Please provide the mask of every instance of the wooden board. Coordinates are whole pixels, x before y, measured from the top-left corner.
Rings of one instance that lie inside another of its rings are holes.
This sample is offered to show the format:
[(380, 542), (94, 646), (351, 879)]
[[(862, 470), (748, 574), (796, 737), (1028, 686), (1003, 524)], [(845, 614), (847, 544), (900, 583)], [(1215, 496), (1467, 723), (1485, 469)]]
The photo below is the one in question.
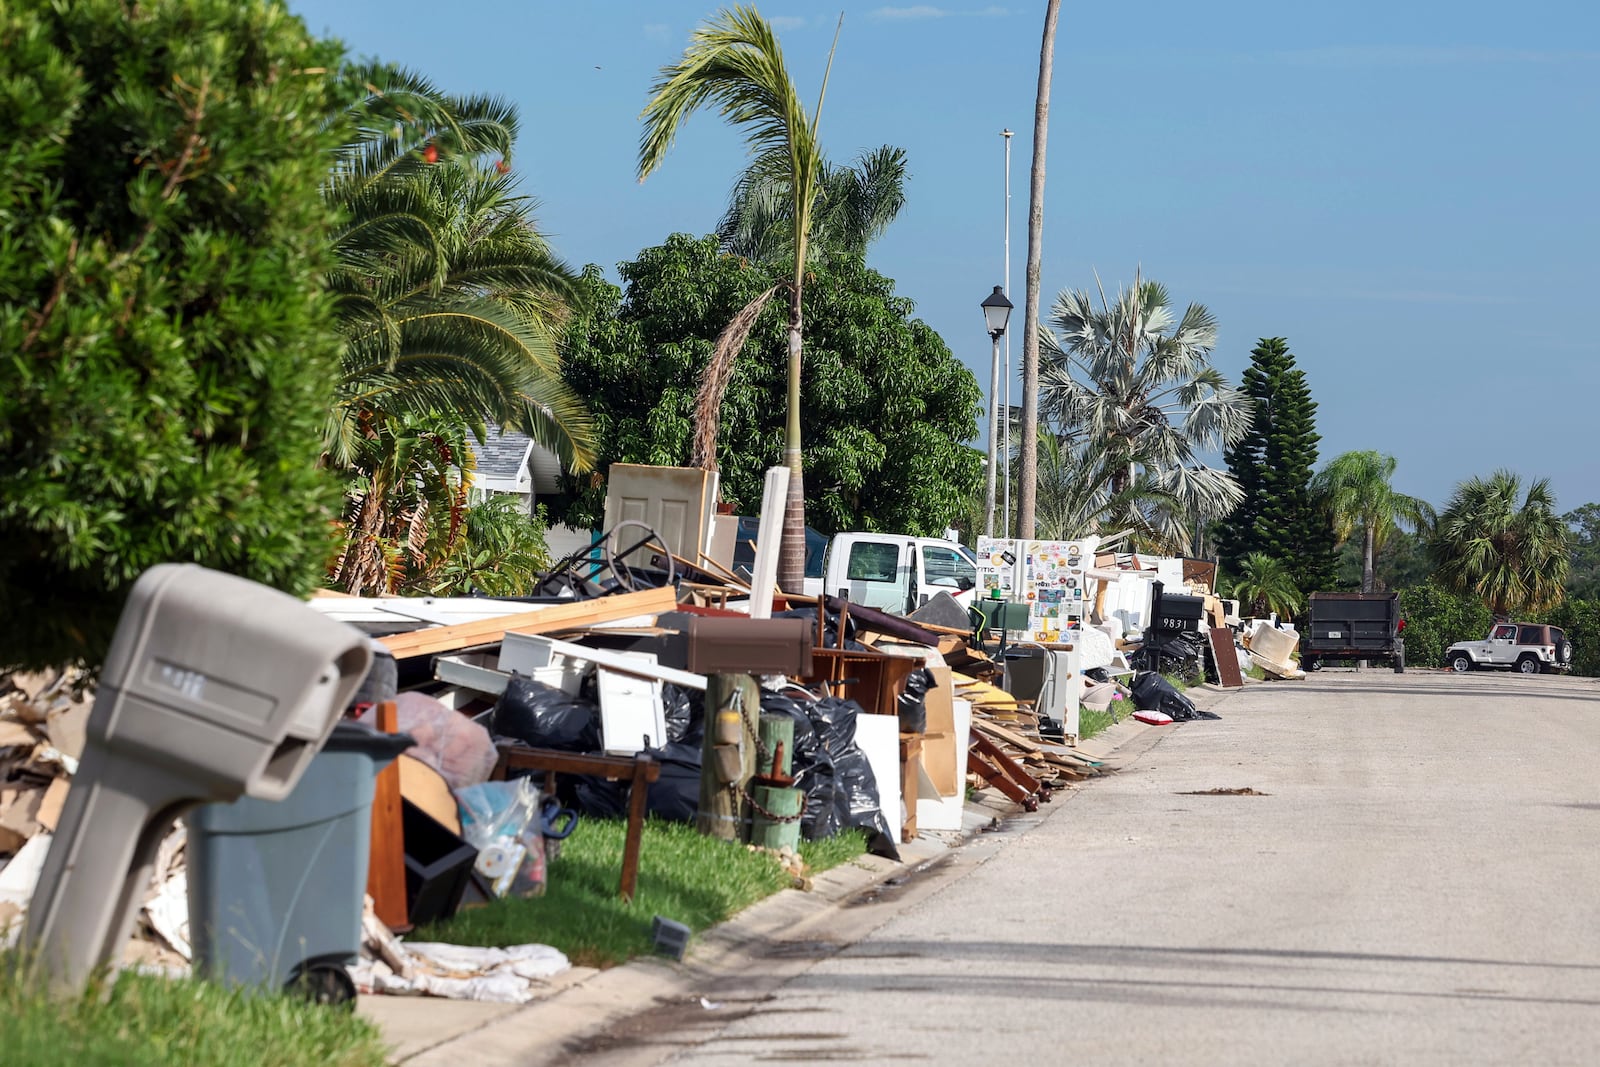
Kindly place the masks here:
[(1213, 627), (1208, 630), (1210, 649), (1223, 688), (1232, 688), (1244, 686), (1244, 682), (1239, 669), (1238, 658), (1234, 647), (1232, 631), (1226, 628)]
[(508, 632), (540, 634), (640, 616), (661, 614), (676, 608), (676, 592), (670, 588), (661, 588), (548, 606), (539, 610), (391, 635), (379, 639), (398, 660), (498, 642)]

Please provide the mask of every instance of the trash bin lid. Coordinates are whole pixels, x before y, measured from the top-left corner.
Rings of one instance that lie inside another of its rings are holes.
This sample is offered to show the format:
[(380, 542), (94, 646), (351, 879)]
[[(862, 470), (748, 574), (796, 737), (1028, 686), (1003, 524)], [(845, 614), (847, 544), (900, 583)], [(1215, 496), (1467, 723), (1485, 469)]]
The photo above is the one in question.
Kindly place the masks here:
[(350, 720), (341, 720), (335, 727), (322, 751), (329, 752), (361, 752), (380, 762), (391, 761), (415, 745), (417, 741), (408, 733), (387, 734), (366, 724)]

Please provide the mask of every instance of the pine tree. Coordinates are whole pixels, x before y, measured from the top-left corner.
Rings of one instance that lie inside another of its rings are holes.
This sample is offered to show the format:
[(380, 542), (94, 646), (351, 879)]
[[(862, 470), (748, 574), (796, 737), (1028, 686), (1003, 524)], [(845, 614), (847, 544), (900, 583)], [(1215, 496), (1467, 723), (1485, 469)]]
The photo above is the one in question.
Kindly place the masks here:
[(1244, 558), (1256, 552), (1282, 561), (1303, 593), (1331, 587), (1334, 579), (1334, 538), (1328, 520), (1320, 514), (1309, 487), (1317, 457), (1316, 408), (1303, 372), (1299, 370), (1284, 338), (1262, 338), (1252, 353), (1252, 366), (1244, 373), (1242, 387), (1256, 408), (1250, 430), (1236, 446), (1225, 453), (1226, 464), (1245, 492), (1245, 500), (1218, 529), (1219, 553), (1224, 571), (1237, 574)]

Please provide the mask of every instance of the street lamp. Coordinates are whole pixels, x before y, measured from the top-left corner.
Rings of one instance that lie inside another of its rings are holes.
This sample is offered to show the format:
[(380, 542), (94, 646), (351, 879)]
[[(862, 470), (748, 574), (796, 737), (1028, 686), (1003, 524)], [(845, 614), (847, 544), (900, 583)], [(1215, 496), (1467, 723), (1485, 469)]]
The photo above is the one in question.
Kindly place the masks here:
[(996, 492), (998, 428), (998, 392), (1000, 385), (1000, 341), (1006, 330), (1010, 313), (1014, 306), (1007, 298), (1001, 286), (996, 285), (991, 294), (980, 303), (992, 344), (992, 366), (989, 411), (988, 467), (987, 475), (985, 536), (994, 537)]

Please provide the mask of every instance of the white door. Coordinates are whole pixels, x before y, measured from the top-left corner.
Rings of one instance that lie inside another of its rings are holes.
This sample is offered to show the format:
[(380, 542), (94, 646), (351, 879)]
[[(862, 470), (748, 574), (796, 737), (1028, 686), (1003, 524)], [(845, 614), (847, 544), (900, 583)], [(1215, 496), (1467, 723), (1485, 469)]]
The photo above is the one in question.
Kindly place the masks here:
[(921, 571), (917, 593), (918, 607), (941, 592), (947, 592), (964, 606), (970, 606), (977, 577), (975, 563), (955, 547), (935, 542), (918, 542), (918, 560)]
[(1514, 660), (1514, 644), (1516, 632), (1516, 625), (1507, 623), (1494, 626), (1487, 642), (1488, 660), (1494, 664), (1511, 664)]
[[(696, 468), (681, 468), (615, 463), (609, 468), (604, 524), (608, 530), (627, 520), (642, 522), (657, 532), (674, 555), (698, 563), (700, 554), (706, 551), (717, 492), (717, 474)], [(645, 563), (643, 558), (626, 562)]]

